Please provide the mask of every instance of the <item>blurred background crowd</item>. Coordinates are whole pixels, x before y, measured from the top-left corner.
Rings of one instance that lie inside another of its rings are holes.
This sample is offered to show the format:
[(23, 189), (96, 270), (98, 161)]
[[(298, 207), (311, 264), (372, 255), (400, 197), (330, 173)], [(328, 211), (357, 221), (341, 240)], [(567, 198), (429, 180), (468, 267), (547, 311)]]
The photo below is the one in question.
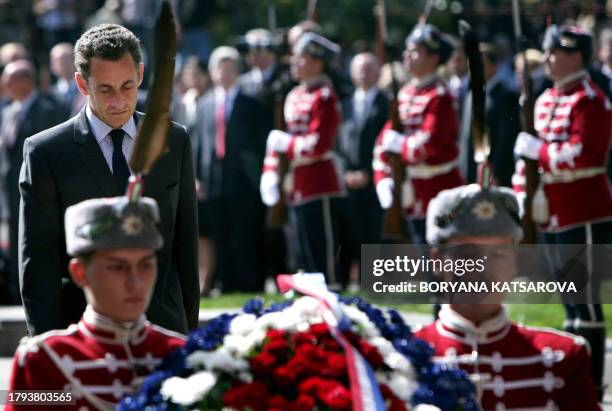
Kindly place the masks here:
[[(336, 287), (356, 288), (359, 280), (359, 244), (380, 242), (381, 211), (372, 186), (372, 150), (374, 141), (388, 117), (388, 105), (373, 102), (371, 90), (389, 90), (389, 66), (375, 55), (376, 29), (373, 0), (308, 1), (304, 0), (173, 0), (179, 38), (172, 117), (190, 129), (198, 182), (201, 290), (203, 294), (238, 291), (260, 291), (266, 288), (266, 279), (275, 274), (297, 270), (292, 257), (295, 231), (265, 228), (265, 210), (258, 189), (268, 132), (276, 127), (275, 116), (285, 94), (295, 85), (288, 71), (288, 56), (292, 39), (300, 31), (316, 31), (342, 46), (333, 64), (332, 82), (340, 101), (344, 120), (338, 136), (337, 153), (342, 165), (347, 193), (337, 217), (339, 250), (336, 260), (337, 270)], [(23, 139), (70, 118), (87, 103), (74, 84), (73, 44), (86, 29), (101, 23), (123, 24), (141, 39), (145, 57), (145, 79), (140, 91), (140, 111), (145, 111), (152, 56), (154, 50), (152, 32), (161, 3), (157, 0), (0, 0), (0, 69), (2, 73), (0, 93), (0, 255), (0, 304), (19, 304), (16, 248), (19, 195), (17, 184), (22, 158)], [(513, 146), (520, 128), (519, 101), (523, 63), (516, 55), (510, 0), (435, 0), (429, 21), (455, 38), (459, 19), (469, 20), (480, 36), (487, 91), (487, 126), (496, 151), (492, 155), (499, 185), (510, 186), (514, 169)], [(548, 21), (581, 26), (594, 34), (594, 57), (589, 69), (592, 78), (609, 97), (612, 93), (612, 0), (543, 0), (522, 0), (522, 24), (528, 49), (526, 54), (536, 96), (552, 84), (544, 70), (540, 45)], [(455, 98), (461, 126), (458, 137), (461, 170), (468, 183), (476, 180), (470, 136), (471, 118), (468, 99), (468, 67), (458, 39), (456, 48), (442, 72)], [(206, 107), (213, 107), (215, 87), (237, 90), (226, 104), (225, 132), (227, 136), (222, 169), (206, 159)], [(424, 1), (387, 0), (386, 5), (390, 58), (400, 61), (405, 37), (412, 30), (424, 8)], [(399, 62), (396, 71), (401, 82), (409, 80)], [(360, 145), (353, 145), (355, 129), (360, 133)], [(366, 127), (365, 120), (377, 116)]]

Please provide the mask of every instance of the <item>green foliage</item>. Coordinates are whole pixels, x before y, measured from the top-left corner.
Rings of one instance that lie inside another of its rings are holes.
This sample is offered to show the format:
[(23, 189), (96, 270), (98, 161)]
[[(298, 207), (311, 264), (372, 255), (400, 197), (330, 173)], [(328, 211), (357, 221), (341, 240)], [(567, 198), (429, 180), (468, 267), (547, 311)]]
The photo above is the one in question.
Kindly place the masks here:
[[(213, 18), (210, 29), (216, 44), (230, 44), (237, 34), (243, 34), (248, 30), (255, 27), (269, 27), (268, 12), (270, 6), (275, 8), (277, 27), (290, 27), (302, 20), (306, 19), (308, 0), (270, 0), (266, 1), (248, 0), (218, 0), (219, 8), (224, 11)], [(344, 47), (352, 47), (356, 41), (365, 42), (365, 47), (372, 49), (375, 41), (376, 21), (373, 13), (375, 0), (318, 0), (316, 4), (316, 22), (321, 25), (325, 35), (339, 43)], [(403, 44), (404, 39), (416, 23), (424, 7), (425, 1), (408, 2), (400, 0), (385, 0), (387, 15), (387, 27), (390, 39), (397, 45)], [(431, 22), (447, 30), (451, 24), (452, 15), (447, 11), (441, 11), (434, 8), (430, 18)]]

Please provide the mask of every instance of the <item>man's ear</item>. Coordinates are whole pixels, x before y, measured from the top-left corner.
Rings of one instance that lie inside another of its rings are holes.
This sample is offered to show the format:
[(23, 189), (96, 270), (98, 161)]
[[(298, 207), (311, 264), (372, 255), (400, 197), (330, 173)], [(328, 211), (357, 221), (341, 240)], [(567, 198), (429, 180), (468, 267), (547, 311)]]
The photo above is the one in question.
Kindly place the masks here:
[(72, 258), (69, 263), (68, 269), (74, 282), (82, 289), (87, 283), (87, 278), (86, 274), (87, 268), (85, 264), (82, 259), (76, 258)]
[(87, 81), (79, 72), (75, 72), (74, 77), (79, 91), (82, 95), (87, 96), (90, 94), (89, 91)]
[(138, 69), (138, 88), (142, 84), (144, 71), (144, 63), (140, 63)]

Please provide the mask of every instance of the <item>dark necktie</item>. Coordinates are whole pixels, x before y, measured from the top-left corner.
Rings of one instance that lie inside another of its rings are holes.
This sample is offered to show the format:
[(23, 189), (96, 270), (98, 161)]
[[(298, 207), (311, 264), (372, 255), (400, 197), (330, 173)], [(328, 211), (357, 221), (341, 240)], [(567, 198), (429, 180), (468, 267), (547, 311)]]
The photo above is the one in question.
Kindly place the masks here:
[(128, 180), (130, 175), (129, 167), (123, 153), (122, 148), (123, 140), (125, 133), (122, 129), (114, 129), (109, 133), (112, 139), (114, 148), (112, 158), (112, 163), (113, 175), (118, 189), (121, 194), (126, 193)]

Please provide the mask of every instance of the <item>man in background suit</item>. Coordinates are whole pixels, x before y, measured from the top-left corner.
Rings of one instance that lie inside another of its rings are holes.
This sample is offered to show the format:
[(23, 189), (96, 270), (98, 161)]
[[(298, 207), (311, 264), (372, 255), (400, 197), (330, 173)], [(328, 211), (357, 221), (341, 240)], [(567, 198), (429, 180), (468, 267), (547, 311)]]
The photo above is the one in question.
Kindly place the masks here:
[(0, 131), (0, 187), (4, 187), (0, 195), (1, 199), (0, 206), (5, 209), (1, 214), (7, 215), (9, 226), (9, 244), (8, 275), (7, 284), (9, 294), (5, 303), (20, 304), (18, 268), (18, 221), (20, 197), (18, 187), (19, 174), (23, 157), (23, 145), (26, 138), (31, 135), (60, 123), (64, 118), (64, 114), (56, 102), (50, 97), (39, 93), (35, 85), (35, 71), (33, 66), (29, 61), (21, 59), (10, 63), (6, 67), (2, 76), (2, 83), (6, 91), (7, 97), (13, 101), (3, 108), (1, 115), (2, 119)]
[[(480, 48), (483, 64), (484, 75), (486, 83), (486, 97), (485, 120), (491, 143), (491, 150), (490, 159), (493, 165), (493, 171), (498, 185), (502, 186), (511, 187), (512, 174), (514, 173), (514, 161), (513, 150), (516, 137), (520, 129), (519, 95), (512, 87), (499, 73), (500, 61), (499, 56), (492, 43), (481, 43)], [(476, 181), (477, 168), (474, 161), (473, 142), (471, 130), (472, 125), (471, 92), (466, 95), (461, 122), (460, 138), (461, 146), (461, 165), (467, 181), (471, 183)]]
[[(29, 332), (33, 335), (52, 329), (65, 328), (69, 323), (78, 321), (85, 307), (83, 293), (69, 278), (66, 268), (68, 263), (63, 230), (65, 209), (88, 198), (111, 197), (125, 194), (130, 171), (126, 160), (131, 157), (138, 122), (142, 120), (142, 114), (135, 112), (138, 88), (141, 83), (144, 69), (139, 41), (132, 32), (119, 25), (99, 25), (85, 32), (75, 45), (76, 79), (80, 92), (87, 96), (88, 103), (76, 116), (56, 127), (42, 132), (28, 139), (24, 147), (24, 161), (19, 182), (22, 199), (20, 213), (19, 254), (21, 294), (24, 302)], [(148, 315), (152, 322), (175, 331), (184, 332), (197, 326), (199, 306), (195, 185), (191, 147), (186, 128), (171, 122), (168, 134), (167, 152), (156, 163), (145, 181), (144, 195), (156, 199), (160, 210), (160, 229), (165, 245), (158, 251), (158, 277)]]
[(373, 53), (361, 53), (354, 57), (351, 64), (351, 77), (356, 88), (351, 97), (342, 101), (343, 124), (341, 125), (338, 146), (338, 151), (344, 167), (344, 180), (348, 193), (343, 209), (343, 221), (341, 233), (349, 248), (350, 272), (349, 279), (351, 286), (359, 284), (359, 272), (360, 244), (380, 243), (382, 213), (372, 181), (372, 161), (374, 145), (377, 137), (388, 118), (389, 106), (388, 96), (376, 86), (380, 72), (380, 63)]
[(51, 90), (53, 96), (66, 112), (66, 120), (79, 112), (86, 102), (86, 97), (79, 92), (74, 76), (75, 69), (74, 62), (73, 46), (69, 43), (59, 43), (52, 48), (50, 52), (50, 68), (52, 73), (57, 78)]
[(213, 84), (213, 90), (205, 95), (198, 110), (198, 158), (197, 173), (201, 188), (200, 197), (200, 235), (211, 240), (214, 249), (215, 263), (213, 270), (213, 282), (224, 291), (255, 291), (260, 283), (263, 230), (263, 207), (257, 190), (265, 148), (265, 138), (261, 130), (259, 108), (256, 100), (241, 93), (238, 81), (240, 55), (234, 47), (220, 46), (212, 52), (209, 62), (209, 70)]
[(272, 111), (278, 93), (282, 96), (286, 95), (295, 84), (291, 78), (287, 65), (279, 63), (275, 53), (278, 46), (274, 37), (270, 31), (262, 28), (257, 28), (248, 31), (244, 37), (244, 42), (247, 49), (246, 59), (251, 69), (239, 77), (241, 91), (250, 96), (255, 97), (265, 106)]
[[(263, 132), (266, 136), (274, 127), (281, 127), (274, 122), (279, 120), (278, 115), (283, 119), (283, 107), (284, 99), (295, 83), (291, 76), (287, 65), (280, 62), (277, 56), (278, 48), (278, 40), (268, 29), (256, 28), (248, 31), (244, 36), (241, 45), (247, 51), (245, 58), (251, 69), (240, 76), (238, 80), (242, 92), (258, 100), (261, 109)], [(264, 227), (264, 246), (265, 252), (263, 258), (264, 274), (267, 279), (273, 278), (276, 274), (289, 271), (287, 258), (288, 254), (287, 239), (291, 239), (294, 234), (288, 224), (283, 227)], [(270, 280), (266, 280), (266, 284), (270, 284)], [(264, 284), (258, 284), (259, 289)]]

